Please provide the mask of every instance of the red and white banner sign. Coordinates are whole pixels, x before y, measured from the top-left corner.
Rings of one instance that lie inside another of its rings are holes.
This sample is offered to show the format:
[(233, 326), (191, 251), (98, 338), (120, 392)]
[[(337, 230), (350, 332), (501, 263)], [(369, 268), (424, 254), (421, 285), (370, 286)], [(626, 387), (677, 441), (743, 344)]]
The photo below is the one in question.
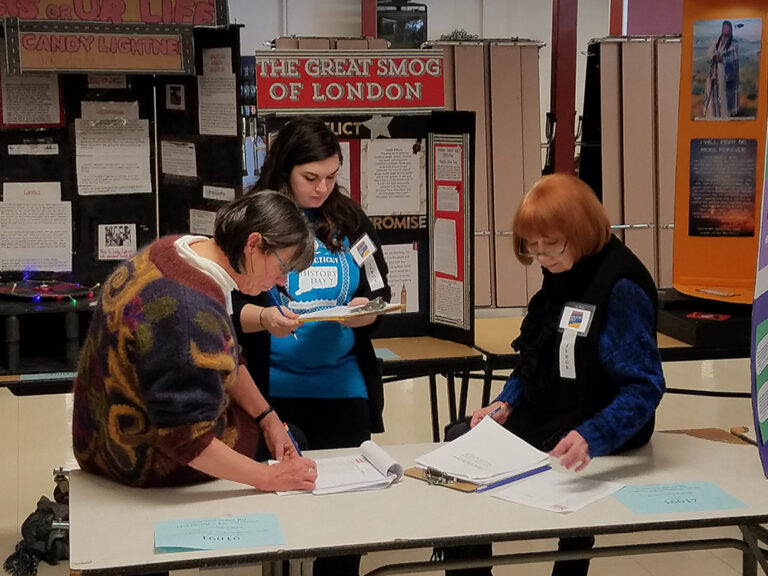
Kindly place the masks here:
[(257, 107), (259, 114), (274, 113), (323, 113), (342, 111), (369, 113), (401, 110), (420, 111), (443, 109), (444, 103), (443, 56), (439, 50), (333, 51), (279, 51), (256, 54)]

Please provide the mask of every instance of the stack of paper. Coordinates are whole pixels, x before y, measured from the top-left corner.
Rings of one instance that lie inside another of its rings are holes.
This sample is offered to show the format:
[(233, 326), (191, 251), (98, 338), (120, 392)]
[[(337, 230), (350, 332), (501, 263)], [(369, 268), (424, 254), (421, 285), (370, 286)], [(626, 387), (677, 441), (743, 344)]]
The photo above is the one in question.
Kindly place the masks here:
[(486, 485), (536, 469), (546, 465), (549, 459), (548, 454), (535, 448), (507, 430), (490, 417), (486, 417), (468, 433), (417, 459), (416, 462), (422, 467), (434, 469), (455, 479), (479, 485)]

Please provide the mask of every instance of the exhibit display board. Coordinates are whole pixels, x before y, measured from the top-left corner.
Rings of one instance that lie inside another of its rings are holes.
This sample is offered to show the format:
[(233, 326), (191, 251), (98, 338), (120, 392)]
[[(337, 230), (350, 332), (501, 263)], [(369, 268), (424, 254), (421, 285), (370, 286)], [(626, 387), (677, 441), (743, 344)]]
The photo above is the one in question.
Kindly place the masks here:
[(673, 268), (673, 285), (679, 291), (694, 296), (738, 303), (750, 303), (753, 297), (760, 216), (762, 179), (765, 151), (766, 111), (766, 4), (758, 0), (745, 0), (738, 3), (726, 3), (716, 0), (688, 0), (684, 3), (679, 108)]
[[(344, 162), (338, 174), (339, 185), (360, 205), (372, 221), (381, 242), (389, 270), (388, 282), (392, 290), (392, 303), (405, 303), (405, 313), (383, 315), (373, 337), (434, 336), (472, 345), (474, 336), (474, 323), (472, 249), (473, 223), (471, 206), (473, 201), (474, 114), (469, 112), (433, 112), (425, 115), (350, 115), (320, 116), (340, 140)], [(290, 117), (270, 115), (266, 119), (268, 144)]]
[(22, 278), (76, 282), (89, 286), (102, 282), (115, 266), (163, 233), (212, 234), (212, 220), (217, 208), (240, 193), (241, 165), (241, 124), (238, 119), (239, 91), (239, 27), (197, 28), (187, 27), (195, 48), (190, 58), (196, 75), (165, 75), (88, 73), (52, 73), (12, 74), (5, 64), (4, 45), (0, 45), (0, 280), (12, 283)]

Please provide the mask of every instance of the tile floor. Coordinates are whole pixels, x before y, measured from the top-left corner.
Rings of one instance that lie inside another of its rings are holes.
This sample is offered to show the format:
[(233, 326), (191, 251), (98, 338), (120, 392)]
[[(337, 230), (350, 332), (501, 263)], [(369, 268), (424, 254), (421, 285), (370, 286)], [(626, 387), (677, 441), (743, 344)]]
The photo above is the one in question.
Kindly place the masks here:
[[(40, 494), (50, 496), (54, 487), (51, 472), (54, 467), (73, 464), (70, 439), (71, 395), (15, 397), (6, 389), (0, 389), (0, 435), (4, 440), (0, 447), (0, 461), (5, 464), (0, 469), (0, 561), (10, 553), (19, 537), (19, 525), (33, 509)], [(589, 573), (593, 576), (667, 576), (710, 576), (739, 574), (741, 569), (741, 555), (735, 551), (664, 554), (595, 560)], [(728, 399), (668, 394), (663, 400), (657, 416), (657, 430), (702, 427), (752, 426), (751, 406), (748, 399)], [(431, 438), (426, 380), (420, 379), (387, 384), (385, 418), (387, 432), (375, 438), (381, 444), (427, 442)], [(746, 391), (749, 387), (749, 362), (745, 359), (664, 364), (669, 387)], [(420, 561), (429, 558), (429, 550), (415, 550), (406, 552), (371, 554), (363, 559), (362, 572), (393, 561)], [(495, 575), (542, 576), (550, 574), (550, 565), (538, 564), (526, 566), (499, 567), (494, 570)], [(507, 552), (551, 549), (555, 541), (500, 545), (496, 550)], [(259, 573), (258, 569), (248, 567), (228, 570), (206, 570), (204, 576), (236, 576)], [(52, 567), (41, 563), (40, 576), (63, 575), (69, 571), (66, 565)], [(478, 406), (481, 386), (478, 380), (471, 389), (469, 406)], [(607, 545), (625, 543), (619, 535), (598, 538), (598, 543)], [(448, 413), (444, 387), (441, 396), (441, 416)], [(685, 531), (686, 536), (693, 538), (706, 536), (700, 531)], [(739, 537), (736, 531), (720, 530), (718, 535)], [(642, 536), (647, 542), (659, 538), (659, 534), (647, 533)], [(185, 570), (182, 576), (192, 576), (197, 570)]]

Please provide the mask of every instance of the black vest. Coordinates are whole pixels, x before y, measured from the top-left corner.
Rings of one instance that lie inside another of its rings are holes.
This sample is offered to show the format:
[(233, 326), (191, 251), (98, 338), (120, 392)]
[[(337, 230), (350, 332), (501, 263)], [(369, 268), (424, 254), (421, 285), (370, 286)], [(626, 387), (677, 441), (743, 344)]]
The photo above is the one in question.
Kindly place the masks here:
[[(520, 361), (515, 370), (522, 389), (522, 398), (505, 424), (507, 428), (536, 447), (550, 451), (564, 435), (596, 414), (612, 402), (618, 393), (618, 386), (609, 379), (599, 361), (599, 339), (605, 324), (605, 313), (610, 292), (618, 280), (626, 278), (639, 285), (654, 305), (654, 334), (656, 323), (657, 292), (652, 278), (638, 258), (613, 235), (601, 252), (581, 259), (567, 272), (552, 274), (545, 270), (542, 287), (531, 300), (519, 336), (512, 345), (520, 354)], [(574, 348), (575, 379), (562, 377), (560, 373), (560, 349), (563, 333), (559, 326), (565, 305), (570, 302), (594, 306), (589, 330), (585, 336), (577, 336)], [(643, 444), (650, 438), (654, 423), (652, 417), (623, 448)]]

